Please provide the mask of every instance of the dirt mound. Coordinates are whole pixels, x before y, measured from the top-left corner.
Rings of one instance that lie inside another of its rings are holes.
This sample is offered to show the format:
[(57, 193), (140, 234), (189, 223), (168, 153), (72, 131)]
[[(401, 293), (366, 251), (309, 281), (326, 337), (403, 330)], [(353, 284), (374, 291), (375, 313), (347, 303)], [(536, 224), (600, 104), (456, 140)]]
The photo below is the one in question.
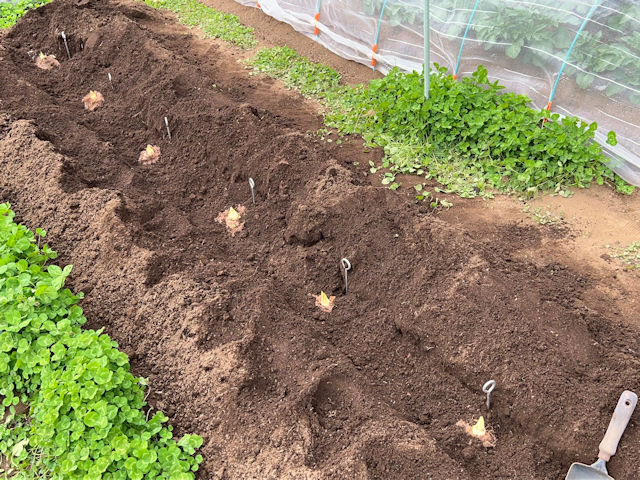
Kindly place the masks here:
[[(320, 124), (302, 98), (274, 94), (274, 83), (242, 74), (225, 49), (191, 36), (159, 13), (139, 4), (60, 0), (30, 13), (0, 41), (0, 200), (10, 200), (25, 224), (45, 227), (63, 263), (74, 263), (73, 286), (88, 293), (83, 303), (91, 327), (104, 327), (131, 357), (134, 373), (151, 377), (150, 405), (165, 410), (179, 433), (191, 431), (204, 436), (202, 478), (460, 478), (560, 478), (573, 460), (591, 461), (620, 392), (640, 385), (640, 332), (624, 326), (604, 302), (598, 310), (587, 308), (580, 299), (592, 281), (561, 264), (535, 265), (517, 258), (517, 250), (539, 240), (541, 232), (516, 225), (488, 244), (443, 221), (410, 198), (370, 184), (353, 162), (368, 164), (357, 143), (331, 147), (306, 132)], [(619, 478), (632, 478), (640, 468), (640, 432), (633, 420), (609, 471)], [(486, 449), (455, 424), (483, 415), (497, 437), (497, 447)], [(232, 236), (215, 218), (230, 207), (246, 206), (243, 230)], [(102, 92), (106, 102), (94, 112), (85, 112), (81, 99), (90, 89)], [(33, 54), (55, 54), (62, 66), (46, 72), (35, 67)], [(491, 377), (498, 381), (491, 411), (486, 412), (480, 386)], [(159, 146), (163, 154), (155, 164), (141, 165), (137, 157), (148, 144)], [(322, 290), (337, 297), (332, 313), (321, 313), (313, 299)], [(351, 262), (349, 295), (344, 295), (339, 260), (346, 256)], [(59, 34), (64, 29), (73, 58), (67, 59)], [(256, 179), (256, 206), (252, 205), (248, 178)]]

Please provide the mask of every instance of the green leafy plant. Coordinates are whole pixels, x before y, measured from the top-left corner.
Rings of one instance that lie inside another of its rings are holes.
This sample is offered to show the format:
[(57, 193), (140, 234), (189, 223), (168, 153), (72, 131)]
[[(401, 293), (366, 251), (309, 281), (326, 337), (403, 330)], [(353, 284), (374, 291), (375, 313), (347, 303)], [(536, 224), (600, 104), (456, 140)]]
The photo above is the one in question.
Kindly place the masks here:
[[(423, 19), (423, 8), (421, 4), (411, 4), (404, 1), (397, 2), (387, 2), (385, 6), (384, 17), (389, 19), (390, 24), (393, 26), (404, 24), (413, 24)], [(366, 14), (378, 16), (385, 3), (384, 0), (362, 0), (363, 10)]]
[[(508, 57), (513, 59), (521, 56), (523, 61), (542, 67), (547, 65), (549, 58), (545, 53), (554, 53), (556, 49), (567, 49), (572, 40), (570, 30), (565, 26), (561, 24), (563, 20), (556, 15), (554, 10), (522, 8), (518, 8), (502, 2), (492, 1), (489, 5), (485, 5), (472, 25), (472, 29), (476, 34), (476, 38), (483, 41), (486, 49), (491, 49), (500, 44), (508, 44), (504, 52)], [(489, 12), (485, 11), (488, 6)], [(526, 46), (531, 48), (522, 49)]]
[[(193, 455), (203, 440), (195, 435), (186, 435), (177, 441), (173, 439), (172, 428), (166, 425), (167, 417), (158, 411), (150, 417), (144, 399), (144, 381), (131, 375), (128, 356), (117, 349), (117, 344), (101, 331), (81, 329), (86, 320), (78, 302), (83, 296), (74, 294), (63, 286), (72, 266), (61, 268), (48, 262), (57, 256), (46, 244), (39, 246), (46, 233), (38, 228), (36, 235), (25, 227), (16, 223), (9, 204), (0, 204), (0, 399), (0, 416), (5, 418), (0, 427), (0, 452), (10, 463), (13, 472), (21, 478), (80, 479), (124, 480), (129, 479), (193, 479), (202, 457)], [(21, 413), (16, 407), (20, 404), (29, 406), (28, 413)]]
[(244, 62), (249, 66), (253, 68), (256, 73), (263, 73), (271, 77), (280, 79), (287, 88), (300, 91), (303, 95), (316, 98), (323, 97), (330, 95), (338, 89), (341, 77), (337, 72), (329, 67), (312, 62), (301, 56), (294, 50), (288, 47), (277, 47), (273, 48), (262, 48), (255, 57)]
[(200, 28), (205, 34), (211, 38), (219, 38), (223, 40), (234, 44), (242, 48), (251, 48), (255, 46), (257, 42), (253, 34), (253, 29), (242, 24), (237, 16), (230, 14), (218, 11), (195, 0), (143, 0), (146, 4), (152, 7), (162, 9), (166, 9), (176, 13), (179, 21), (187, 26)]
[[(336, 129), (342, 134), (360, 134), (368, 146), (385, 148), (385, 156), (382, 166), (392, 173), (424, 174), (428, 179), (435, 179), (446, 187), (446, 192), (466, 197), (490, 195), (494, 192), (523, 192), (529, 195), (541, 190), (566, 191), (567, 187), (587, 187), (592, 182), (603, 183), (610, 180), (624, 194), (634, 190), (603, 164), (608, 160), (594, 139), (597, 123), (586, 124), (575, 117), (561, 117), (546, 110), (535, 111), (527, 106), (531, 102), (526, 96), (503, 92), (503, 87), (487, 79), (487, 70), (481, 65), (473, 75), (456, 81), (441, 67), (432, 73), (430, 97), (426, 102), (423, 93), (423, 76), (415, 72), (408, 75), (393, 69), (385, 78), (372, 80), (367, 86), (348, 87), (340, 84), (340, 75), (327, 67), (315, 65), (286, 46), (260, 50), (248, 64), (256, 70), (284, 80), (285, 84), (323, 102), (326, 110), (325, 122), (327, 127)], [(615, 145), (615, 133), (609, 133), (608, 141)]]
[[(484, 0), (470, 26), (469, 37), (484, 42), (484, 48), (545, 69), (554, 68), (554, 58), (563, 58), (568, 52), (577, 30), (590, 8), (588, 4), (574, 4), (566, 9), (558, 9), (555, 0), (538, 0), (535, 7), (528, 7), (500, 0)], [(623, 95), (632, 103), (640, 104), (640, 94), (636, 90), (640, 90), (640, 75), (637, 59), (640, 54), (640, 35), (634, 29), (640, 19), (640, 6), (629, 3), (616, 9), (597, 9), (595, 15), (578, 37), (563, 75), (574, 78), (578, 87), (603, 89), (608, 96)], [(445, 27), (450, 35), (459, 36), (463, 33), (475, 0), (444, 0), (437, 5), (449, 14)]]
[(448, 209), (454, 205), (445, 199), (441, 199), (437, 197), (432, 193), (428, 191), (423, 189), (422, 185), (417, 185), (414, 187), (418, 193), (416, 196), (416, 200), (419, 202), (429, 202), (430, 207), (434, 210), (438, 210), (443, 208)]
[(28, 10), (39, 7), (50, 2), (52, 0), (19, 0), (15, 2), (0, 3), (0, 29), (7, 29), (14, 25), (20, 18), (26, 14)]

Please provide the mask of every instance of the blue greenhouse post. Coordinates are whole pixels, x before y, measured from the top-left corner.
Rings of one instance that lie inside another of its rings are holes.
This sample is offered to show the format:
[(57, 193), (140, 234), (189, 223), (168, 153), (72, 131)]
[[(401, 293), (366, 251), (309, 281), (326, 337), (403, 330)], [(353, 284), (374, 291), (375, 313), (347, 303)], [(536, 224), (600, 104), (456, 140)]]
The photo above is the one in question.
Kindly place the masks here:
[(462, 40), (458, 55), (454, 72), (453, 77), (455, 79), (457, 79), (458, 70), (459, 70), (462, 52), (465, 44), (465, 41), (468, 35), (471, 26), (473, 21), (474, 16), (479, 6), (480, 0), (476, 0), (471, 14), (466, 27)]
[(381, 27), (384, 14), (387, 3), (388, 0), (384, 0), (381, 9), (379, 18), (377, 24), (375, 39), (372, 48), (371, 67), (375, 70), (377, 62), (376, 55), (378, 51), (378, 44)]
[(546, 109), (550, 111), (552, 106), (552, 103), (562, 75), (566, 65), (568, 62), (572, 51), (577, 42), (578, 38), (594, 13), (600, 4), (601, 4), (602, 0), (595, 0), (591, 8), (584, 19), (575, 36), (566, 54), (556, 78), (554, 85), (551, 91)]

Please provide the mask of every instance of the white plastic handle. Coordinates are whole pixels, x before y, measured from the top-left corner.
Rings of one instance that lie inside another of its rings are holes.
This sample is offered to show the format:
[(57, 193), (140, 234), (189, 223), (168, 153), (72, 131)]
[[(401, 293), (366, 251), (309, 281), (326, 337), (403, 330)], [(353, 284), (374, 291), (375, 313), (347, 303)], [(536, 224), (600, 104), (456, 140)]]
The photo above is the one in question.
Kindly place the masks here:
[(637, 404), (638, 396), (631, 391), (625, 390), (622, 394), (618, 402), (604, 437), (599, 446), (599, 457), (605, 461), (609, 461), (610, 457), (615, 455), (620, 440)]

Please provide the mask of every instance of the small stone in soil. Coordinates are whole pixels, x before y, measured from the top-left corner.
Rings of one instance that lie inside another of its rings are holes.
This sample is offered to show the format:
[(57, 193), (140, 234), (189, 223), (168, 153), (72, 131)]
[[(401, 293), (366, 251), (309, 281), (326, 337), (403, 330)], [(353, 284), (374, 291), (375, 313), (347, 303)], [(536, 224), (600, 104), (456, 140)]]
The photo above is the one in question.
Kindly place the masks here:
[(471, 446), (466, 446), (462, 451), (462, 455), (465, 460), (471, 460), (475, 458), (476, 453), (475, 449)]

